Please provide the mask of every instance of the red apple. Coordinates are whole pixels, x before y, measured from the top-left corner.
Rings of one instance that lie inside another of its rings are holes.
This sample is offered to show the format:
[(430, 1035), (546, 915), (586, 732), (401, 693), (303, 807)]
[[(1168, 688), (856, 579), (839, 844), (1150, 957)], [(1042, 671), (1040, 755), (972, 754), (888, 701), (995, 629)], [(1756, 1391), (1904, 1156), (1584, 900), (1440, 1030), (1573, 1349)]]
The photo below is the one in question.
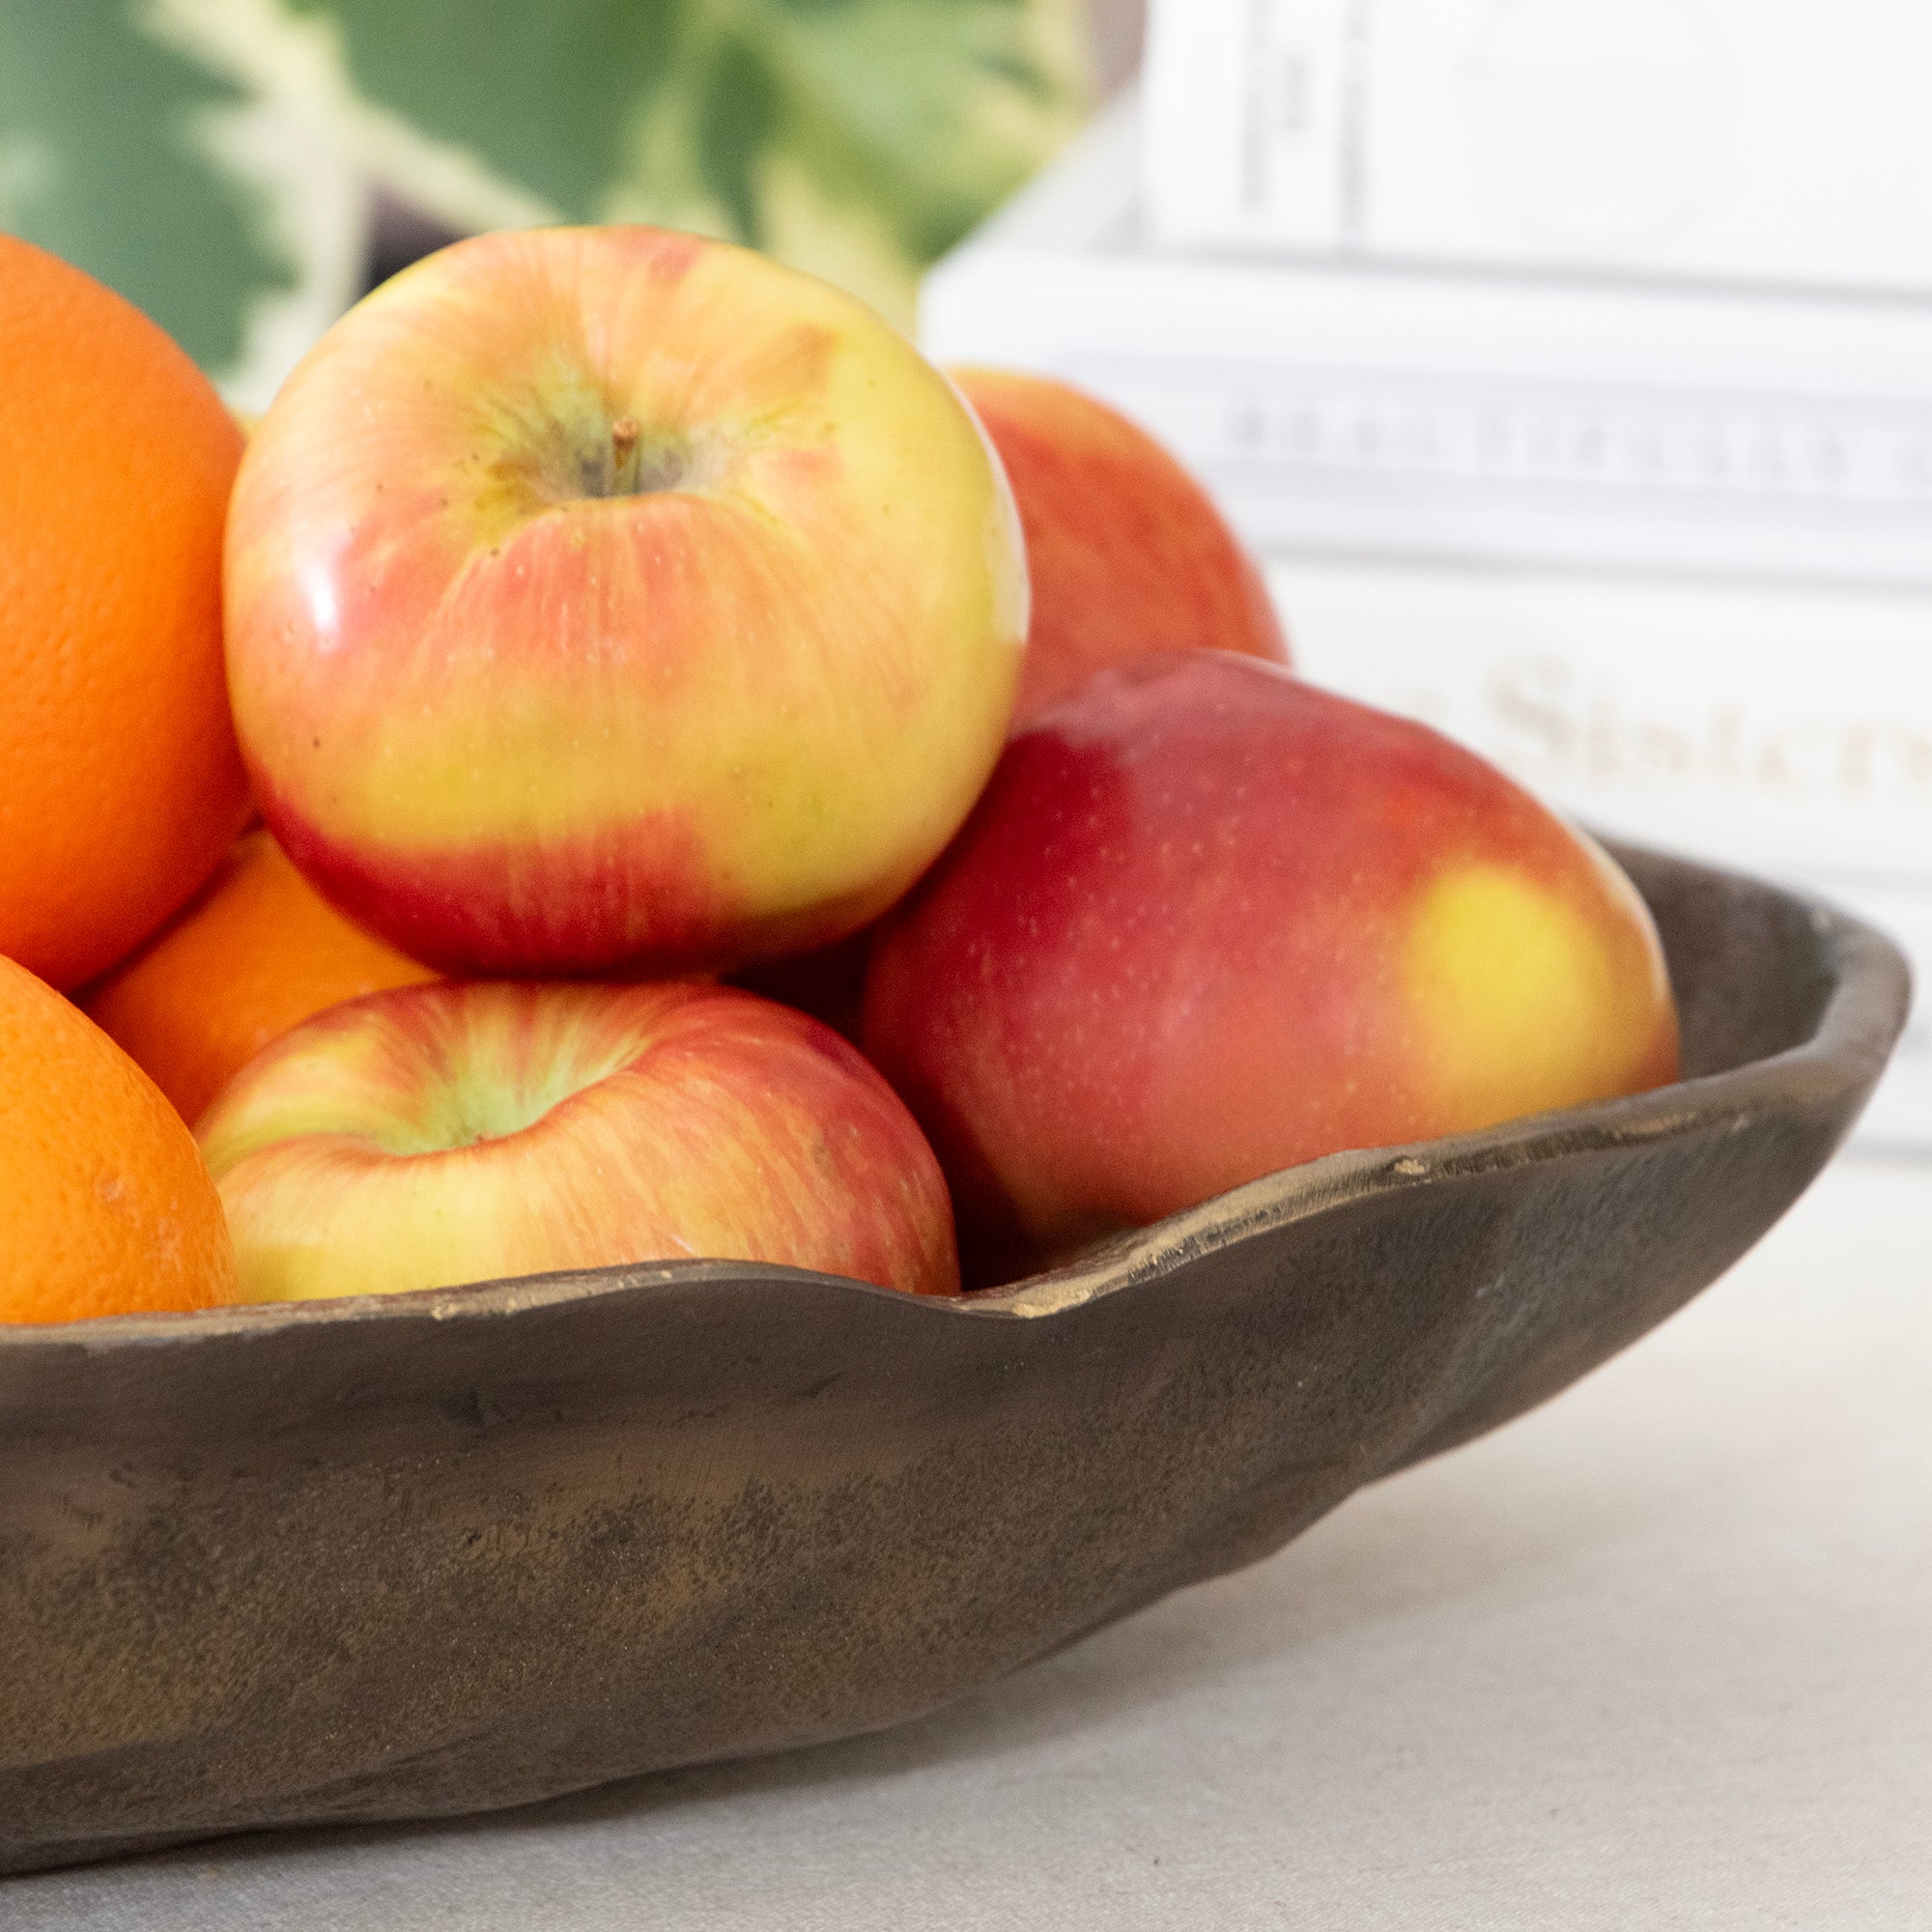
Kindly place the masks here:
[(1260, 573), (1204, 490), (1157, 441), (1111, 409), (1062, 382), (1013, 372), (963, 367), (950, 373), (981, 420), (1007, 469), (1024, 531), (1032, 587), (1032, 614), (1027, 660), (1014, 711), (1014, 729), (1106, 667), (1154, 652), (1207, 647), (1289, 663), (1289, 646)]
[(906, 1109), (857, 1050), (814, 1020), (745, 992), (698, 982), (610, 985), (467, 982), (399, 988), (335, 1007), (277, 1039), (237, 1075), (202, 1120), (198, 1137), (236, 1238), (242, 1299), (279, 1300), (406, 1290), (657, 1259), (705, 1257), (788, 1264), (918, 1293), (952, 1293), (958, 1281), (948, 1192), (931, 1151)]
[(1421, 725), (1332, 696), (1253, 659), (1194, 652), (1103, 673), (1012, 740), (974, 815), (949, 852), (875, 934), (865, 995), (863, 1041), (926, 1128), (952, 1183), (970, 1280), (1183, 1208), (1260, 1176), (1338, 1150), (1406, 1143), (1647, 1088), (1674, 1078), (1678, 1037), (1665, 968), (1648, 910), (1606, 855), (1478, 757)]
[(292, 376), (254, 432), (236, 488), (225, 551), (229, 671), (238, 729), (262, 813), (295, 861), (338, 905), (412, 955), (447, 970), (543, 975), (721, 967), (835, 939), (866, 923), (915, 879), (962, 820), (999, 752), (1019, 672), (1028, 600), (1017, 521), (997, 459), (952, 387), (895, 330), (851, 297), (741, 248), (635, 226), (497, 234), (459, 243), (397, 275), (335, 326)]

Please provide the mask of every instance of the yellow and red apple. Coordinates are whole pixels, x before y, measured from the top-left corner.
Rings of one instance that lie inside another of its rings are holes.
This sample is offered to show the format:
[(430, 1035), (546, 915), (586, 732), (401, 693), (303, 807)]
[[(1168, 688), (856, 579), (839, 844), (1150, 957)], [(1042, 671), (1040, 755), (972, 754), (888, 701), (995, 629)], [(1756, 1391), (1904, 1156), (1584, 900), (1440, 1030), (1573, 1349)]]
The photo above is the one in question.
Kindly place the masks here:
[(1290, 649), (1261, 575), (1207, 493), (1160, 443), (1112, 409), (1065, 383), (1013, 371), (962, 367), (950, 373), (983, 423), (1007, 469), (1024, 531), (1032, 586), (1032, 615), (1027, 659), (1013, 719), (1014, 729), (1107, 667), (1155, 652), (1214, 647), (1286, 664)]
[(999, 462), (954, 390), (895, 330), (846, 294), (729, 244), (639, 227), (500, 233), (459, 243), (397, 275), (336, 325), (290, 378), (252, 436), (233, 498), (225, 557), (229, 674), (238, 730), (262, 813), (297, 864), (339, 906), (412, 956), (450, 971), (546, 975), (719, 968), (838, 938), (894, 901), (944, 845), (980, 789), (1006, 732), (1025, 642), (1028, 593), (1019, 527)]
[(408, 1290), (659, 1259), (701, 1257), (787, 1264), (917, 1293), (949, 1293), (958, 1285), (950, 1201), (933, 1154), (905, 1107), (854, 1047), (809, 1017), (742, 991), (689, 980), (629, 986), (481, 982), (420, 984), (335, 1006), (270, 1044), (233, 1080), (201, 1121), (198, 1138), (235, 1236), (242, 1300), (284, 1300)]
[(1675, 1077), (1678, 1034), (1665, 967), (1648, 909), (1607, 856), (1484, 761), (1422, 725), (1348, 701), (1250, 658), (1197, 651), (1103, 672), (1013, 738), (969, 823), (945, 857), (876, 931), (866, 984), (862, 1040), (925, 1127), (952, 1183), (970, 1281), (1026, 1265), (1107, 1230), (1146, 1223), (1264, 1174), (1335, 1151), (1407, 1143), (1645, 1089)]

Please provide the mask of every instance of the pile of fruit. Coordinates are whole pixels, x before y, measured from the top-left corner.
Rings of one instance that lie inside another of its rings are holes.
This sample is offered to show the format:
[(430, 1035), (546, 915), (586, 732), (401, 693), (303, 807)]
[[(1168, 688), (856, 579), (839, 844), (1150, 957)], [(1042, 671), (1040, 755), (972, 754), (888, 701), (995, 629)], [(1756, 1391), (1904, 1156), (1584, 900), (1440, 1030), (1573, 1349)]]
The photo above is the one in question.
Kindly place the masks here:
[(0, 238), (0, 1320), (15, 1321), (418, 1288), (691, 1255), (784, 1263), (924, 1293), (1002, 1280), (1269, 1172), (1335, 1150), (1403, 1144), (1673, 1079), (1677, 1028), (1655, 929), (1606, 856), (1468, 752), (1296, 679), (1260, 578), (1200, 489), (1146, 436), (1076, 391), (1036, 377), (936, 369), (854, 298), (739, 248), (643, 227), (491, 235), (442, 251), (368, 297), (316, 346), (246, 441), (185, 355), (128, 305), (50, 255)]

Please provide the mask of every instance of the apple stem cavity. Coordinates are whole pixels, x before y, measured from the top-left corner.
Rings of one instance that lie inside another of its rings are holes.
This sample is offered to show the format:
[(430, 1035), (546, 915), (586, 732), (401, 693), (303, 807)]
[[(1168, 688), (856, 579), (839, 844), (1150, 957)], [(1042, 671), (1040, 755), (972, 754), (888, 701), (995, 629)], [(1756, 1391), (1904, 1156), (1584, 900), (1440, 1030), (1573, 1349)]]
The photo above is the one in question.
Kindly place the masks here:
[(586, 468), (584, 495), (608, 498), (638, 496), (683, 488), (695, 469), (693, 451), (679, 439), (646, 440), (637, 417), (627, 412), (617, 417), (610, 426), (608, 454), (600, 452)]

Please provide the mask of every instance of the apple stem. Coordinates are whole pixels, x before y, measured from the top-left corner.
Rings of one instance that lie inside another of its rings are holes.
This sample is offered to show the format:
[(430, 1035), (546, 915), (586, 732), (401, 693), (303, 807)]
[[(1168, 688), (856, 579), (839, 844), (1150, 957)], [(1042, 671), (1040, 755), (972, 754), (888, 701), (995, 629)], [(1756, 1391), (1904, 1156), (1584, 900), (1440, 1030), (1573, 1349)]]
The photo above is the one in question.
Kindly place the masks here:
[(613, 421), (611, 432), (613, 466), (613, 483), (621, 490), (626, 480), (626, 470), (639, 443), (640, 433), (639, 426), (635, 417), (627, 413)]

